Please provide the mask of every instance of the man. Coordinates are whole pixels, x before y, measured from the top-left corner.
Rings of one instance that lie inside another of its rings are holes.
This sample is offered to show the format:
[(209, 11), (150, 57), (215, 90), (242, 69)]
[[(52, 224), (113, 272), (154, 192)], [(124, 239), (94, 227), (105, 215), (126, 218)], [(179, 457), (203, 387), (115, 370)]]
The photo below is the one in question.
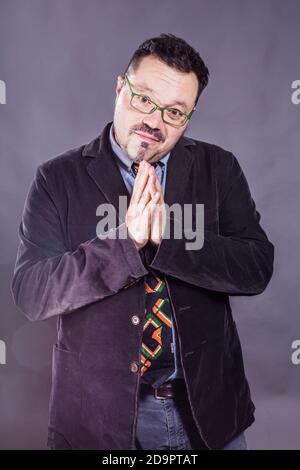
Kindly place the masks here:
[[(260, 219), (243, 173), (235, 156), (217, 146), (183, 136), (201, 93), (208, 81), (208, 70), (198, 53), (183, 40), (169, 33), (145, 41), (135, 52), (124, 73), (118, 77), (113, 122), (108, 123), (100, 135), (87, 145), (69, 151), (40, 165), (28, 194), (19, 231), (20, 243), (12, 284), (12, 290), (16, 304), (31, 321), (58, 316), (58, 338), (53, 350), (53, 372), (50, 405), (48, 445), (54, 449), (246, 449), (244, 431), (254, 420), (254, 408), (244, 371), (241, 347), (230, 307), (229, 295), (256, 295), (265, 289), (272, 275), (274, 248), (259, 223)], [(186, 231), (185, 209), (191, 205), (194, 211), (197, 204), (204, 206), (203, 244), (187, 248), (191, 233), (200, 234), (195, 211)], [(108, 203), (120, 218), (114, 227), (98, 234), (99, 213)], [(183, 222), (169, 207), (183, 208)], [(121, 197), (126, 197), (125, 218), (119, 207)]]

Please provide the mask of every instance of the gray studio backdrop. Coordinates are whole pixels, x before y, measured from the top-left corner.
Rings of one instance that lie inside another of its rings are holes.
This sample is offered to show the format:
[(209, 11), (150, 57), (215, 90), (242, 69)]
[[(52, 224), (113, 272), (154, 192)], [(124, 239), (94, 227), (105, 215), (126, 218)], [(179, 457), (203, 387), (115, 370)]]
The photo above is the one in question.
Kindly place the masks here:
[(296, 96), (292, 99), (293, 88), (300, 79), (300, 2), (288, 0), (207, 0), (200, 1), (142, 0), (0, 0), (0, 137), (1, 175), (0, 343), (0, 449), (45, 449), (51, 376), (51, 351), (56, 333), (55, 320), (30, 323), (13, 304), (9, 286), (18, 244), (17, 232), (27, 191), (39, 164), (68, 149), (88, 142), (97, 135), (112, 117), (116, 79), (125, 66), (136, 46), (146, 38), (165, 32), (170, 32), (186, 39), (201, 53), (211, 72), (210, 82), (201, 99), (185, 135), (221, 145), (236, 155), (247, 177), (253, 197), (262, 216), (261, 223), (275, 247), (275, 264), (274, 275), (266, 291), (259, 296), (231, 298), (233, 313), (239, 329), (244, 354), (246, 371), (256, 406), (256, 423), (246, 432), (251, 449), (300, 449), (300, 359), (292, 348), (300, 338), (299, 307), (300, 303), (299, 274), (299, 191), (300, 105)]

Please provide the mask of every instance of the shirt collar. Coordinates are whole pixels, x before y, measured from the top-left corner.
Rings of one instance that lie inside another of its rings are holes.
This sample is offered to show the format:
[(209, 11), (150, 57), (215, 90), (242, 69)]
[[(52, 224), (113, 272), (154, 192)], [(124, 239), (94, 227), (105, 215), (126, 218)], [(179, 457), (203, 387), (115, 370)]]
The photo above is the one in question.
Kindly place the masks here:
[[(113, 134), (113, 122), (110, 128), (109, 137), (109, 138), (114, 152), (126, 168), (128, 172), (129, 170), (130, 172), (133, 161), (129, 158), (129, 157), (121, 148), (116, 141)], [(166, 165), (169, 158), (171, 151), (158, 161), (164, 165)]]

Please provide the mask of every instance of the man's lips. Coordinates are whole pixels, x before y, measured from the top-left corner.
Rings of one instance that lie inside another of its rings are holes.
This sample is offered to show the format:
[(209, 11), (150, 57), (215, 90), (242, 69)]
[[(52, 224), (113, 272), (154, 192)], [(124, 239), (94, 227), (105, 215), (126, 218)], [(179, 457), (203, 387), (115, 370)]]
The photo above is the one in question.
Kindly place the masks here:
[(142, 138), (148, 141), (154, 142), (158, 142), (158, 138), (157, 140), (154, 136), (141, 132), (134, 132)]

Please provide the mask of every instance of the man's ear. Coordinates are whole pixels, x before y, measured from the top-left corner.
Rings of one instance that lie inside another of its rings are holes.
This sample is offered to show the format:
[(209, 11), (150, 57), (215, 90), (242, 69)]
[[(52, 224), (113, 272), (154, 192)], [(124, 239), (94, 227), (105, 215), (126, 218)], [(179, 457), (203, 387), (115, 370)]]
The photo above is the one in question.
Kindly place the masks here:
[(118, 97), (121, 90), (124, 84), (125, 77), (123, 76), (125, 75), (119, 75), (117, 78), (117, 83), (115, 91), (116, 95), (116, 97)]

